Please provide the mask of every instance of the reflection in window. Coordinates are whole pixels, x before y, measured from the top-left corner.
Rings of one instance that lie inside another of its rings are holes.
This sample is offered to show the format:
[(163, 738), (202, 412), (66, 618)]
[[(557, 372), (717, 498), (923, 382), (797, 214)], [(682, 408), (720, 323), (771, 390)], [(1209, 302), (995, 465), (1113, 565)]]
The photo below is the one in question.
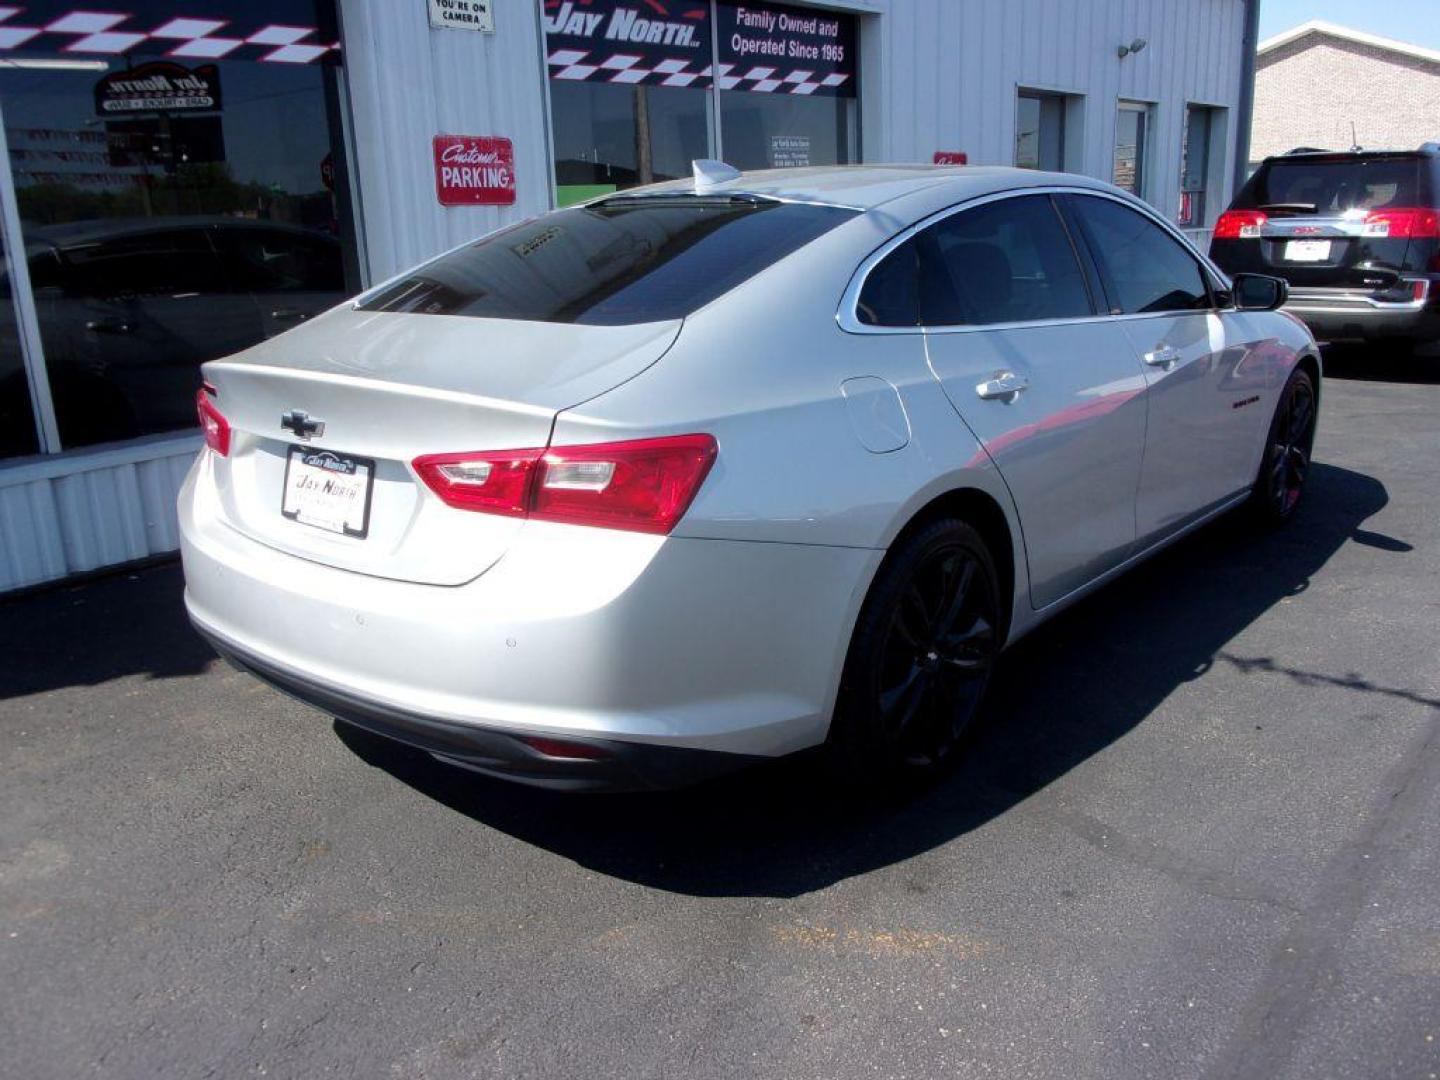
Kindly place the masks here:
[(692, 160), (711, 156), (709, 126), (709, 95), (703, 91), (648, 85), (621, 85), (609, 83), (552, 81), (550, 86), (558, 204), (563, 206), (604, 193), (690, 175)]
[(1199, 310), (1211, 306), (1205, 279), (1196, 260), (1169, 234), (1141, 214), (1110, 199), (1074, 196), (1071, 203), (1089, 238), (1090, 247), (1103, 273), (1112, 306), (1124, 313)]
[[(226, 61), (196, 65), (134, 56), (0, 70), (7, 136), (45, 366), (63, 448), (192, 428), (199, 364), (249, 347), (332, 305), (358, 286), (343, 178), (332, 151), (335, 69), (326, 66)], [(206, 92), (165, 98), (163, 110), (129, 89), (160, 77)]]
[(4, 259), (3, 233), (0, 233), (0, 458), (34, 454), (40, 450), (30, 390), (22, 355), (9, 268)]
[(682, 318), (856, 214), (852, 209), (796, 203), (681, 195), (673, 197), (617, 197), (586, 207), (575, 207), (498, 232), (432, 261), (367, 298), (361, 310), (452, 315), (598, 325), (622, 325)]

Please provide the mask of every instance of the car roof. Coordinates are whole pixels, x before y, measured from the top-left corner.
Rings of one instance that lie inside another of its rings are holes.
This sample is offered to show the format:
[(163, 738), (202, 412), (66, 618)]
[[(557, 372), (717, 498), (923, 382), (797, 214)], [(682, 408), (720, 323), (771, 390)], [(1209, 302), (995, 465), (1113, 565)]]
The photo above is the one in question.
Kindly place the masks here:
[(1061, 185), (1084, 187), (1113, 192), (1119, 189), (1090, 177), (1000, 166), (944, 166), (902, 163), (847, 166), (824, 166), (747, 171), (730, 180), (710, 184), (697, 192), (695, 181), (690, 178), (622, 191), (619, 195), (626, 198), (668, 194), (749, 195), (869, 210), (902, 197), (928, 191), (954, 197), (954, 201), (1017, 188)]

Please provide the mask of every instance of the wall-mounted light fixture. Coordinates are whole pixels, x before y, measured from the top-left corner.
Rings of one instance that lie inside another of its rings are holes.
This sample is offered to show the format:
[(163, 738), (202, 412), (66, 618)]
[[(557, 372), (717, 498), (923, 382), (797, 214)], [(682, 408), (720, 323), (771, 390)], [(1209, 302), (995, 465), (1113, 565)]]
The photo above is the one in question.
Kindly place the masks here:
[(1138, 37), (1128, 44), (1121, 44), (1118, 48), (1117, 53), (1119, 58), (1123, 59), (1128, 55), (1140, 52), (1146, 47), (1147, 43), (1145, 39)]

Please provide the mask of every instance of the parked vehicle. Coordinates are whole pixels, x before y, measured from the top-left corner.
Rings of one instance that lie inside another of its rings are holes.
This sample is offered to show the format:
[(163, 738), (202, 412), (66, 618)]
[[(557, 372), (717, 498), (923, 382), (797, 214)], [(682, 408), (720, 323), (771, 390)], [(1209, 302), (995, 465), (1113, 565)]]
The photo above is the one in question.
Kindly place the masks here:
[(1440, 344), (1440, 144), (1428, 143), (1416, 150), (1335, 152), (1305, 148), (1265, 160), (1217, 222), (1209, 254), (1228, 273), (1256, 272), (1284, 277), (1291, 287), (1286, 309), (1301, 317), (1320, 340), (1391, 340), (1430, 352)]
[(696, 178), (600, 198), (472, 241), (241, 355), (207, 364), (198, 406), (207, 441), (179, 496), (187, 607), (197, 628), (235, 663), (333, 715), (480, 771), (561, 787), (665, 785), (820, 744), (852, 775), (901, 782), (950, 761), (981, 701), (997, 651), (1094, 587), (1214, 516), (1249, 500), (1273, 522), (1291, 518), (1303, 492), (1320, 393), (1319, 351), (1302, 324), (1279, 312), (1284, 282), (1250, 274), (1227, 279), (1145, 204), (1093, 179), (1004, 168), (842, 167), (742, 173), (700, 162)]

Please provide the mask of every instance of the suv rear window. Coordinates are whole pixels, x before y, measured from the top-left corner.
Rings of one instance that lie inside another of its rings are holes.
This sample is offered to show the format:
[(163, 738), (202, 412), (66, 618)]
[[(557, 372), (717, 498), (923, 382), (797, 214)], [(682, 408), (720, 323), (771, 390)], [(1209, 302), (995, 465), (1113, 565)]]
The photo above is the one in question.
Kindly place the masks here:
[(1342, 213), (1347, 210), (1427, 205), (1429, 201), (1423, 187), (1423, 163), (1416, 157), (1385, 156), (1368, 158), (1363, 157), (1275, 160), (1264, 163), (1233, 203), (1237, 209), (1293, 209), (1298, 213), (1315, 213), (1322, 216)]
[(436, 314), (598, 325), (629, 324), (682, 318), (858, 213), (852, 209), (745, 197), (649, 196), (617, 199), (551, 213), (489, 236), (423, 265), (366, 300), (360, 310)]

